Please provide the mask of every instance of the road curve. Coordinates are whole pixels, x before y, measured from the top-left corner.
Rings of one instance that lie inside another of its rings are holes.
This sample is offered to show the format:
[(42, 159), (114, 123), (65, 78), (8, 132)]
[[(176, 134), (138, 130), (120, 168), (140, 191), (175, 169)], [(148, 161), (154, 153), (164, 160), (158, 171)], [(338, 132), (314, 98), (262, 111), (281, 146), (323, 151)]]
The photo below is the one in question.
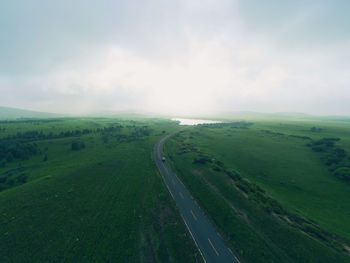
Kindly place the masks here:
[(218, 262), (222, 263), (229, 262), (240, 263), (225, 244), (222, 238), (218, 234), (212, 225), (203, 213), (183, 184), (173, 171), (167, 161), (162, 161), (163, 153), (163, 146), (165, 141), (175, 133), (173, 133), (161, 139), (154, 147), (154, 153), (155, 161), (168, 189), (179, 209), (182, 217), (191, 235), (200, 251), (205, 262), (209, 263), (214, 262)]

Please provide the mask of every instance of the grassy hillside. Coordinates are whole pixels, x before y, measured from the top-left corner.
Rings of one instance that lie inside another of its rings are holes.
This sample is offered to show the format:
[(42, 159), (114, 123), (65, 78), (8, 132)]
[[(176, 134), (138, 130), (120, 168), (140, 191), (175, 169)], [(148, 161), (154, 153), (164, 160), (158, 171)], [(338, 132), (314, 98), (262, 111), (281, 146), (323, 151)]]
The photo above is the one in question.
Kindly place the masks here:
[(23, 118), (51, 118), (60, 117), (60, 115), (58, 114), (41, 112), (26, 110), (14, 108), (4, 107), (0, 107), (0, 120), (16, 119)]
[(0, 123), (0, 142), (2, 146), (2, 163), (0, 172), (0, 262), (201, 262), (200, 256), (182, 221), (180, 216), (157, 171), (152, 156), (153, 146), (161, 137), (177, 128), (173, 123), (158, 120), (134, 121), (96, 118), (87, 119), (35, 120), (4, 122)]
[[(348, 122), (303, 121), (290, 121), (270, 120), (226, 124), (206, 125), (189, 128), (166, 143), (166, 151), (179, 175), (222, 234), (229, 242), (238, 255), (247, 262), (350, 262), (349, 252), (350, 236), (350, 182), (334, 177), (334, 171), (340, 166), (350, 166), (350, 159), (346, 153), (350, 151), (350, 126)], [(321, 138), (340, 138), (333, 142), (326, 144)], [(323, 148), (321, 152), (317, 150), (320, 144)], [(345, 152), (345, 157), (336, 155)]]

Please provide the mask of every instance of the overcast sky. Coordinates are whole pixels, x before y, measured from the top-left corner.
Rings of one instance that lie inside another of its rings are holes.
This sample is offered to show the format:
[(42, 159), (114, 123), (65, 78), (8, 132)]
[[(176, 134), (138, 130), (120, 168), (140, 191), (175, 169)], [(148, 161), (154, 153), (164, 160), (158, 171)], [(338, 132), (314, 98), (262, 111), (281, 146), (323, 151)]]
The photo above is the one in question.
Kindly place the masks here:
[(179, 115), (188, 114), (202, 114), (235, 111), (288, 112), (300, 112), (325, 115), (350, 115), (350, 0), (216, 0), (150, 0), (146, 1), (136, 0), (61, 0), (57, 1), (39, 0), (0, 0), (0, 105), (61, 113), (87, 113), (97, 111), (109, 111), (130, 110)]

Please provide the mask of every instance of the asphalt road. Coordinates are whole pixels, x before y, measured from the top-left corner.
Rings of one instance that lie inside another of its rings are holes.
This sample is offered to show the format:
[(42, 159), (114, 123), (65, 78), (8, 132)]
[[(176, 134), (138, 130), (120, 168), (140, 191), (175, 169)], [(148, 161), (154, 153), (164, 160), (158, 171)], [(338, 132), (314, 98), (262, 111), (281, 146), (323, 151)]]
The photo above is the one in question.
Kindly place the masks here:
[(239, 262), (225, 244), (222, 238), (218, 234), (211, 223), (208, 220), (192, 197), (183, 184), (173, 171), (167, 161), (162, 161), (163, 153), (163, 144), (172, 134), (161, 139), (155, 146), (154, 151), (155, 161), (169, 191), (178, 206), (183, 219), (187, 227), (202, 255), (204, 259), (207, 263), (216, 262)]

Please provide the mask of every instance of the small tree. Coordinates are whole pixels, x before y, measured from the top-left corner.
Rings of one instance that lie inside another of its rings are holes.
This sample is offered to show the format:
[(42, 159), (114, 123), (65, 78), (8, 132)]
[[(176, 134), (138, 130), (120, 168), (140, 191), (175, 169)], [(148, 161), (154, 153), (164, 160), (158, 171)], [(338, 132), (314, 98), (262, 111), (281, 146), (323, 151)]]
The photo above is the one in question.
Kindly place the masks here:
[(7, 163), (8, 162), (12, 162), (14, 159), (13, 154), (10, 152), (8, 152), (6, 156)]
[(85, 148), (85, 146), (84, 142), (78, 141), (73, 141), (71, 145), (71, 149), (74, 151), (77, 151), (81, 149)]
[(333, 174), (338, 178), (345, 181), (350, 181), (350, 168), (346, 167), (341, 167), (337, 169), (336, 169)]
[(4, 159), (0, 161), (0, 168), (5, 168), (6, 166), (6, 160)]

